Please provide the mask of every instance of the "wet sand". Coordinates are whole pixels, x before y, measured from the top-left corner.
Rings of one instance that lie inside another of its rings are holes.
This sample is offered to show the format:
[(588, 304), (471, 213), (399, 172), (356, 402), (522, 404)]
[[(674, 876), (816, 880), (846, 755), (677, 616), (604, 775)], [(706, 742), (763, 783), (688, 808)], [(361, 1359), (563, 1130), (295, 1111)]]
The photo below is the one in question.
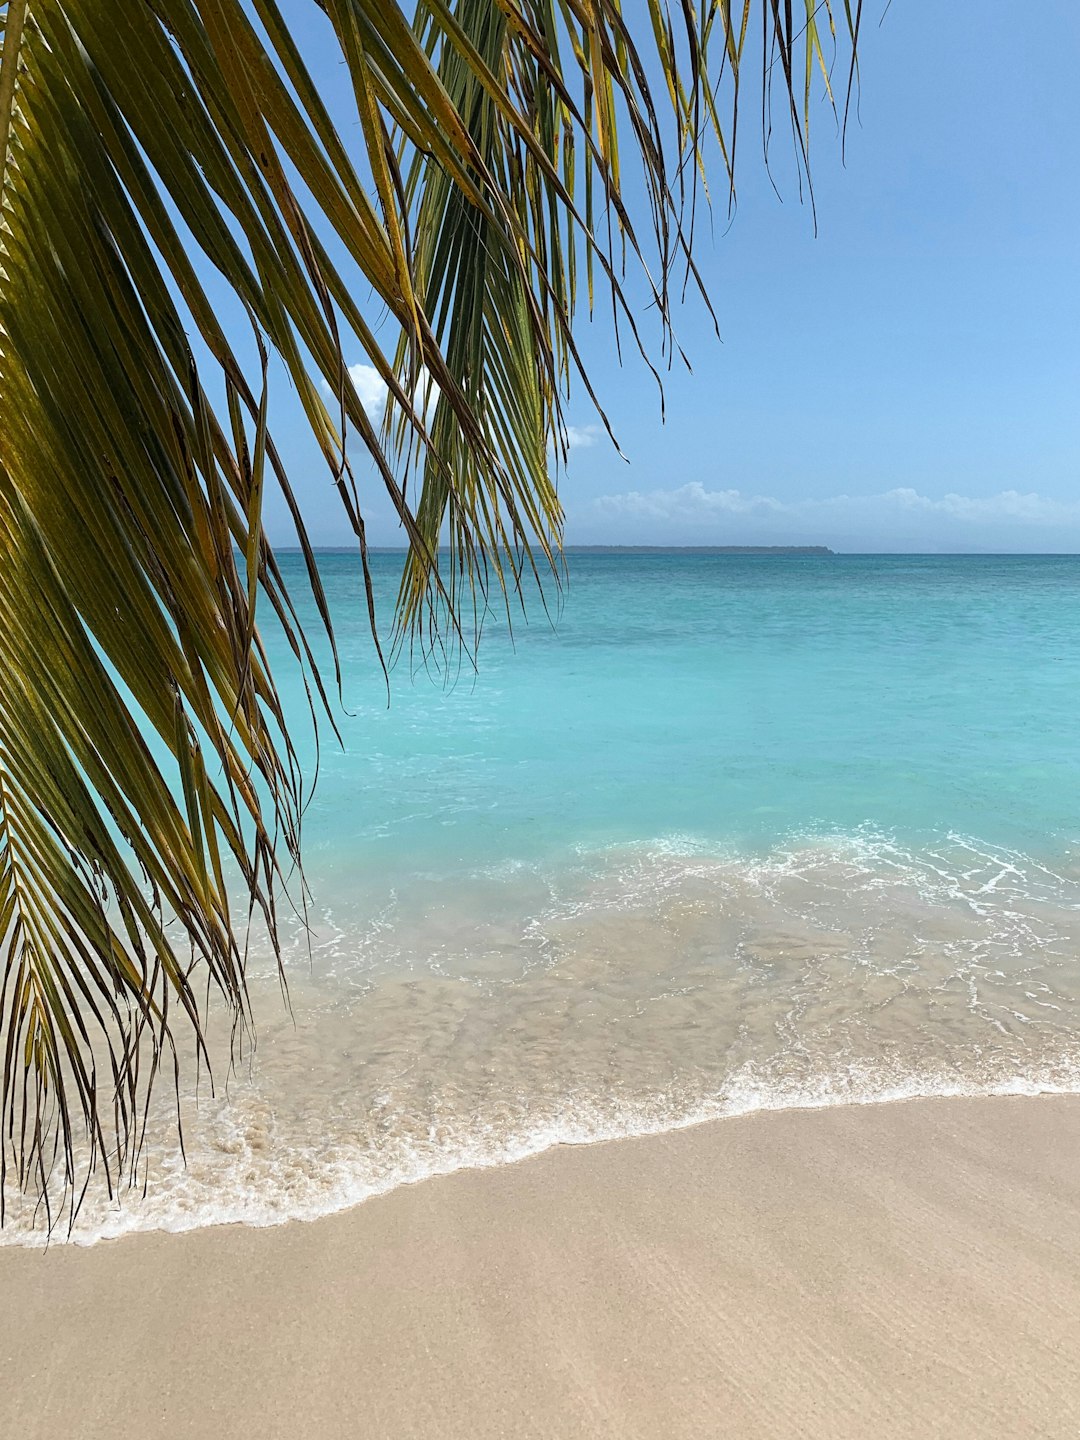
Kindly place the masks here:
[(1080, 1096), (929, 1101), (747, 1116), (654, 1137), (559, 1149), (509, 1167), (457, 1174), (399, 1190), (335, 1217), (265, 1229), (222, 1227), (181, 1235), (147, 1234), (85, 1248), (0, 1249), (0, 1436), (51, 1437), (413, 1437), (478, 1440), (494, 1437), (861, 1437), (1075, 1437), (1080, 1431)]

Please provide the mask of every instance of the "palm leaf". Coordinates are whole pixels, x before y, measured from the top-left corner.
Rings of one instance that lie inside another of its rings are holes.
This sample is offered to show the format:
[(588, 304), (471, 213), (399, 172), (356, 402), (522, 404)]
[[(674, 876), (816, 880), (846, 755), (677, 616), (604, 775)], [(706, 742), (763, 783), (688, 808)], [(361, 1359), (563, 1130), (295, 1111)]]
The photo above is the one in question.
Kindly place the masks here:
[[(734, 184), (735, 122), (752, 6), (649, 3), (638, 24), (612, 0), (296, 0), (287, 19), (275, 0), (9, 0), (0, 6), (0, 1109), (0, 1174), (48, 1196), (54, 1174), (72, 1206), (95, 1167), (111, 1187), (134, 1168), (148, 1095), (181, 1025), (202, 1049), (207, 980), (242, 1030), (248, 1019), (242, 930), (257, 908), (276, 947), (276, 907), (286, 875), (299, 864), (304, 786), (256, 622), (257, 605), (275, 614), (308, 681), (314, 724), (333, 710), (261, 523), (266, 485), (280, 486), (292, 515), (320, 618), (333, 648), (331, 619), (301, 514), (274, 441), (270, 358), (287, 373), (356, 535), (364, 578), (368, 576), (354, 436), (390, 495), (410, 548), (399, 608), (400, 633), (431, 643), (460, 634), (463, 612), (519, 590), (524, 571), (557, 573), (562, 514), (555, 481), (565, 450), (564, 403), (573, 383), (597, 400), (574, 341), (578, 290), (608, 294), (617, 329), (650, 351), (624, 289), (627, 259), (638, 266), (659, 323), (658, 360), (680, 355), (671, 327), (673, 281), (701, 286), (691, 257), (695, 207), (712, 134), (729, 188)], [(777, 0), (761, 0), (763, 89), (779, 75), (800, 157), (810, 119), (808, 77), (825, 63), (820, 31), (830, 9), (809, 3), (801, 32)], [(352, 88), (359, 151), (338, 132), (303, 57), (309, 21), (334, 36)], [(345, 356), (362, 352), (392, 396), (381, 436), (350, 380)], [(248, 322), (235, 334), (222, 322), (203, 283), (210, 270), (226, 281)], [(384, 348), (356, 296), (369, 291), (390, 320)], [(726, 73), (732, 106), (725, 121), (717, 84)]]

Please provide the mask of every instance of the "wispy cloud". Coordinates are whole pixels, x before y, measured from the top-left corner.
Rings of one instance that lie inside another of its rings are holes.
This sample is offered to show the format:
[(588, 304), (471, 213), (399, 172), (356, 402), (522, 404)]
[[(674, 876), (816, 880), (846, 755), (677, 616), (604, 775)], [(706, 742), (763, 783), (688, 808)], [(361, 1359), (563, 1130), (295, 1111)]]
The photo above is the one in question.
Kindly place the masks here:
[(790, 501), (734, 489), (711, 489), (696, 481), (676, 487), (604, 495), (578, 511), (575, 518), (585, 530), (615, 532), (618, 539), (643, 532), (676, 543), (759, 543), (817, 543), (909, 548), (921, 544), (937, 547), (957, 543), (1015, 548), (1010, 542), (1045, 545), (1055, 535), (1068, 549), (1080, 544), (1080, 501), (1062, 500), (1015, 488), (985, 495), (968, 495), (952, 492), (935, 497), (906, 486), (868, 495), (839, 495)]

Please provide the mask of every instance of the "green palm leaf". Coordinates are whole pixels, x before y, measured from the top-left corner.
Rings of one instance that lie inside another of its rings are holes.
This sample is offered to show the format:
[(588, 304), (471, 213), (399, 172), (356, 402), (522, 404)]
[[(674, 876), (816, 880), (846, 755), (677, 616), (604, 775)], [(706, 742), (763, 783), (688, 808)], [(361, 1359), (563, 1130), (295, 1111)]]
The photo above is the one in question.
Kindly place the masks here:
[[(330, 647), (334, 636), (312, 551), (272, 434), (269, 357), (285, 369), (352, 524), (366, 578), (365, 526), (354, 471), (355, 437), (393, 500), (410, 548), (399, 608), (400, 636), (455, 637), (468, 607), (517, 590), (525, 570), (556, 572), (562, 515), (553, 474), (566, 447), (562, 410), (572, 382), (595, 398), (573, 339), (578, 290), (607, 293), (618, 325), (647, 351), (622, 285), (627, 257), (638, 265), (659, 322), (659, 358), (672, 357), (671, 284), (697, 283), (690, 246), (709, 133), (733, 185), (736, 113), (752, 6), (648, 3), (632, 23), (615, 0), (296, 0), (285, 14), (274, 0), (9, 0), (0, 6), (0, 1140), (0, 1175), (48, 1196), (54, 1174), (74, 1207), (80, 1182), (97, 1167), (110, 1187), (133, 1169), (148, 1093), (172, 1046), (176, 1016), (202, 1046), (207, 981), (242, 1029), (248, 1018), (242, 938), (248, 915), (261, 910), (276, 946), (276, 908), (286, 874), (299, 864), (303, 784), (255, 620), (257, 603), (276, 615), (309, 679), (315, 718), (332, 710), (261, 523), (267, 484), (285, 493)], [(821, 29), (833, 16), (808, 0), (801, 31), (788, 4), (762, 0), (761, 85), (780, 77), (799, 153), (804, 153), (813, 67), (825, 68)], [(347, 144), (306, 66), (302, 38), (314, 22), (334, 36), (351, 84), (357, 122)], [(358, 350), (381, 375), (391, 396), (381, 435), (350, 380), (344, 356)], [(210, 269), (226, 281), (247, 318), (247, 331), (229, 333), (203, 285)], [(356, 296), (369, 290), (391, 323), (384, 349)], [(717, 84), (726, 72), (735, 103), (723, 122)], [(623, 178), (627, 154), (638, 161), (639, 179)]]

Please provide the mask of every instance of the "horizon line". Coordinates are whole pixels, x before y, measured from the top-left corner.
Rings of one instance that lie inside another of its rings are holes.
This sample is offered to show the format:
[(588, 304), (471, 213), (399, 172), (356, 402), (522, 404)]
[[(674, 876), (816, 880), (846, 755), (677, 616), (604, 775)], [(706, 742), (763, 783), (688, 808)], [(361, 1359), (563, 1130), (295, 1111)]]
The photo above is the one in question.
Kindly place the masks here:
[[(843, 556), (883, 556), (937, 558), (1019, 557), (1080, 558), (1080, 549), (1069, 551), (1035, 550), (897, 550), (875, 549), (842, 550), (823, 545), (631, 545), (582, 543), (563, 546), (560, 553), (609, 552), (649, 554), (668, 553), (733, 554), (808, 554), (835, 558)], [(314, 553), (359, 554), (358, 545), (343, 543), (322, 544), (312, 543), (311, 548)], [(410, 551), (407, 545), (367, 545), (368, 554), (406, 554)], [(271, 544), (275, 553), (303, 554), (303, 546)], [(450, 547), (439, 546), (439, 554), (446, 553)]]

